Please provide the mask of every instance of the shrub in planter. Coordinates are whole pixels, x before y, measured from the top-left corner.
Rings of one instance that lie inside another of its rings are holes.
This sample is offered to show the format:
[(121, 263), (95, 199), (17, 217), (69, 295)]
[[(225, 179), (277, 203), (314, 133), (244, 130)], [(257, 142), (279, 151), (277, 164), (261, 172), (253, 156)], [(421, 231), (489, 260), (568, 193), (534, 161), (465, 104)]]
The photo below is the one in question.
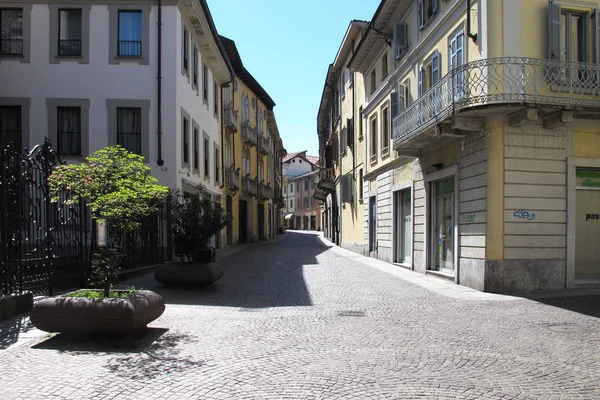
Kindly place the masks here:
[[(125, 238), (129, 232), (139, 227), (142, 218), (157, 212), (169, 191), (167, 187), (158, 184), (158, 180), (150, 175), (150, 169), (144, 162), (144, 158), (119, 146), (109, 146), (92, 154), (83, 163), (58, 166), (52, 173), (48, 180), (51, 196), (56, 200), (61, 192), (70, 195), (70, 202), (75, 203), (85, 200), (93, 221), (111, 226)], [(161, 295), (147, 291), (134, 291), (124, 298), (114, 298), (111, 294), (112, 283), (120, 268), (126, 249), (115, 247), (99, 248), (94, 256), (93, 263), (95, 277), (101, 287), (101, 298), (86, 298), (90, 291), (83, 291), (74, 296), (45, 299), (34, 306), (31, 312), (31, 322), (41, 329), (55, 332), (76, 331), (94, 331), (93, 326), (99, 331), (118, 331), (120, 326), (124, 329), (137, 329), (161, 315), (165, 307)], [(115, 329), (107, 328), (106, 324), (115, 326)], [(80, 324), (89, 325), (89, 330)]]
[(155, 279), (163, 284), (178, 285), (210, 285), (223, 275), (222, 267), (216, 263), (215, 251), (209, 244), (212, 237), (219, 233), (228, 223), (230, 217), (225, 215), (220, 200), (209, 193), (203, 185), (197, 185), (195, 194), (177, 192), (173, 198), (171, 210), (171, 225), (172, 241), (175, 254), (178, 258), (179, 262), (161, 266), (155, 270)]

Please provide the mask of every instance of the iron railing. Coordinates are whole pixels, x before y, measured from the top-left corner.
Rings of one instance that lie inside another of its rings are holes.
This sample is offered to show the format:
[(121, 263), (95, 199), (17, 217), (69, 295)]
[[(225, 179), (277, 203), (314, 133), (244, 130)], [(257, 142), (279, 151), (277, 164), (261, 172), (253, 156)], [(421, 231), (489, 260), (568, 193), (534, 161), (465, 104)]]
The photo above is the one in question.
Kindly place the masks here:
[(0, 55), (11, 56), (19, 56), (23, 55), (23, 39), (0, 39)]
[(395, 147), (411, 142), (421, 133), (453, 114), (471, 107), (491, 105), (508, 105), (512, 104), (538, 106), (564, 107), (568, 108), (579, 107), (600, 108), (600, 64), (571, 62), (543, 59), (516, 57), (503, 57), (479, 60), (467, 63), (454, 68), (434, 86), (424, 93), (414, 102), (394, 118), (392, 132)]
[(229, 103), (224, 106), (224, 111), (223, 115), (225, 128), (233, 132), (237, 131), (237, 116), (234, 107), (233, 101), (230, 101)]
[(240, 186), (239, 179), (240, 181), (240, 170), (235, 168), (235, 165), (233, 165), (226, 169), (225, 174), (225, 180), (226, 186), (230, 189), (235, 191), (239, 190)]
[(244, 121), (242, 124), (241, 136), (242, 140), (247, 142), (249, 145), (256, 146), (257, 144), (257, 133), (255, 128), (251, 128), (249, 124), (249, 121)]
[(77, 40), (73, 39), (65, 40), (67, 39), (62, 39), (58, 41), (58, 56), (82, 56), (82, 40), (78, 39)]
[[(30, 291), (36, 295), (51, 295), (57, 291), (85, 286), (91, 274), (91, 259), (95, 244), (95, 227), (85, 203), (70, 204), (68, 193), (62, 193), (56, 202), (51, 201), (47, 181), (53, 169), (62, 163), (47, 138), (42, 145), (37, 145), (27, 154), (10, 147), (0, 149), (0, 211), (0, 266), (0, 295), (5, 295)], [(171, 243), (169, 235), (169, 206), (167, 202), (158, 214), (143, 219), (141, 228), (125, 237), (109, 229), (107, 240), (109, 244), (122, 244), (123, 240), (127, 240), (127, 257), (122, 266), (124, 270), (171, 260)]]
[(142, 41), (132, 41), (118, 40), (118, 57), (142, 57)]
[(258, 140), (258, 148), (259, 152), (264, 153), (262, 154), (269, 155), (271, 152), (271, 139), (259, 135)]
[(242, 192), (247, 195), (256, 197), (258, 195), (257, 190), (257, 178), (253, 179), (251, 179), (249, 175), (247, 176), (242, 178)]

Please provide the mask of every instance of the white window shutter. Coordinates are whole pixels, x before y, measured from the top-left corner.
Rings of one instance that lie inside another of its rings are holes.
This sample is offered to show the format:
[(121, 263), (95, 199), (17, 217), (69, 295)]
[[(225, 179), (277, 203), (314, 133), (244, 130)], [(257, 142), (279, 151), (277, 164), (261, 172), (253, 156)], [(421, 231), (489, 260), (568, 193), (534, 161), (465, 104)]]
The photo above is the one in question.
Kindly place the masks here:
[(418, 82), (418, 93), (419, 97), (422, 96), (425, 91), (424, 88), (424, 82), (425, 70), (422, 66), (419, 71)]
[(408, 26), (405, 22), (395, 23), (393, 32), (394, 36), (395, 59), (398, 60), (404, 52), (408, 46)]
[(432, 69), (431, 86), (433, 86), (439, 82), (440, 78), (440, 55), (441, 54), (437, 53), (433, 56), (432, 61)]
[(403, 85), (405, 84), (400, 84), (398, 90), (398, 111), (400, 112), (406, 109), (407, 103), (406, 94), (407, 90), (407, 86)]
[(557, 2), (553, 0), (549, 0), (548, 9), (548, 59), (560, 60), (561, 38), (561, 5)]
[(398, 115), (400, 110), (399, 105), (399, 92), (393, 92), (391, 93), (390, 93), (391, 113), (391, 118), (393, 119)]
[(599, 20), (600, 16), (600, 12), (598, 8), (595, 8), (593, 11), (592, 23), (593, 29), (593, 60), (596, 64), (600, 63), (600, 22)]

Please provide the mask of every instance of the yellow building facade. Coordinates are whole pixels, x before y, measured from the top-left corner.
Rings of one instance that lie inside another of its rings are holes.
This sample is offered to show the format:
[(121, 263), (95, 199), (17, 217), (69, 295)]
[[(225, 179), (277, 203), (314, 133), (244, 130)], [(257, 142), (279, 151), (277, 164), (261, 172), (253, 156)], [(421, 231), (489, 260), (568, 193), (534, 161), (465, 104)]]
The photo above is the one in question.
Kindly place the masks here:
[(495, 292), (513, 292), (567, 288), (600, 282), (600, 250), (591, 239), (600, 233), (600, 138), (600, 41), (598, 15), (600, 1), (504, 0), (383, 0), (376, 11), (348, 64), (351, 71), (362, 74), (365, 93), (362, 122), (365, 136), (364, 211), (364, 245), (369, 255), (426, 274), (430, 274), (481, 290)]
[(224, 89), (223, 96), (224, 111), (223, 126), (223, 158), (224, 180), (222, 200), (225, 211), (232, 217), (230, 223), (222, 232), (222, 242), (225, 246), (270, 239), (276, 235), (281, 224), (282, 190), (281, 159), (285, 153), (273, 111), (275, 104), (268, 94), (248, 71), (244, 68), (235, 44), (231, 39), (220, 37), (236, 75), (234, 80)]

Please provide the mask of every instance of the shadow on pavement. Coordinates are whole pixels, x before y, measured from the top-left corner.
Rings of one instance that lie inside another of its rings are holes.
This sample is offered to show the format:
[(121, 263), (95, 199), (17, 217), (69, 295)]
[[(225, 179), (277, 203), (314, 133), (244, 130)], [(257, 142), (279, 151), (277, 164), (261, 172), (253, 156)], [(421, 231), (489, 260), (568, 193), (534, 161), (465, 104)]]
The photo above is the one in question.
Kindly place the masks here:
[(314, 232), (288, 232), (288, 237), (284, 240), (252, 246), (217, 261), (224, 268), (224, 276), (212, 286), (203, 288), (191, 288), (159, 286), (153, 289), (163, 296), (167, 304), (179, 304), (247, 308), (291, 307), (300, 306), (311, 306), (312, 303), (303, 274), (304, 266), (317, 264), (317, 256), (327, 250), (326, 246), (322, 245)]
[(582, 314), (597, 318), (600, 318), (600, 294), (596, 295), (574, 296), (565, 296), (541, 299), (534, 299), (538, 302), (547, 305), (560, 308)]
[(28, 314), (24, 316), (19, 316), (11, 319), (0, 322), (0, 350), (3, 350), (18, 342), (20, 337), (25, 333), (35, 328), (31, 323)]

